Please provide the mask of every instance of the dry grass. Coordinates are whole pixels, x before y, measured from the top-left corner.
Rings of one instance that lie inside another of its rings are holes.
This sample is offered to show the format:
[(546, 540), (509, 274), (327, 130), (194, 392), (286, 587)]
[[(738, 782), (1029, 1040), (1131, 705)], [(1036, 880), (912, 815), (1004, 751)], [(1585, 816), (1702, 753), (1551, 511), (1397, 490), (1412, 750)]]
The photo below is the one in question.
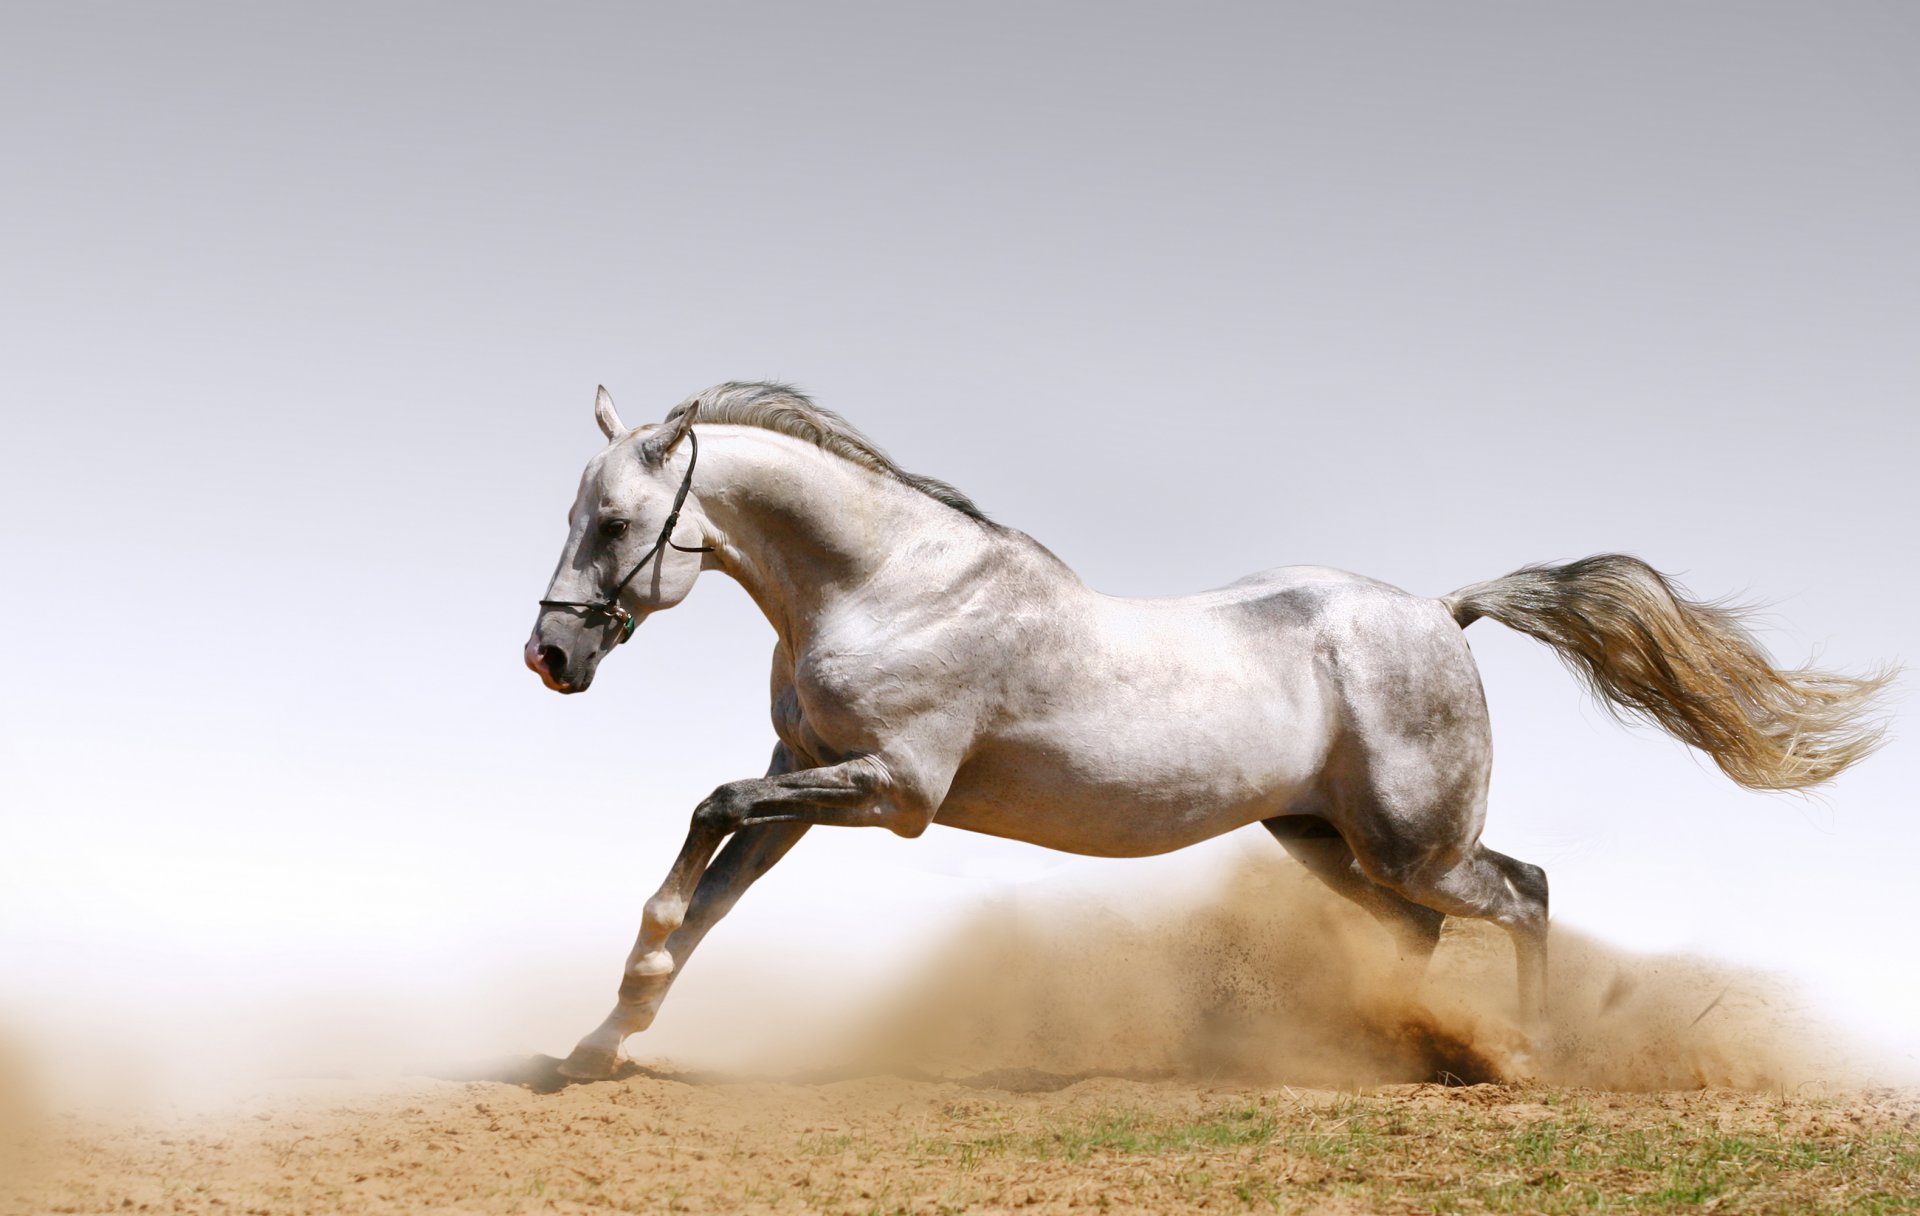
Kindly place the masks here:
[[(1515, 1091), (1472, 1097), (1415, 1093), (1347, 1096), (1322, 1107), (1277, 1104), (1265, 1097), (1230, 1101), (1194, 1117), (1168, 1118), (1150, 1110), (1118, 1108), (1030, 1132), (955, 1141), (935, 1152), (966, 1167), (996, 1153), (1026, 1161), (1076, 1163), (1109, 1177), (1144, 1163), (1123, 1202), (1133, 1206), (1298, 1211), (1345, 1206), (1388, 1212), (1485, 1212), (1694, 1211), (1705, 1205), (1724, 1212), (1899, 1211), (1920, 1209), (1920, 1142), (1911, 1119), (1863, 1129), (1846, 1103), (1778, 1104), (1770, 1112), (1745, 1110), (1736, 1095), (1641, 1096), (1627, 1100), (1563, 1091)], [(1719, 1128), (1730, 1108), (1748, 1116), (1731, 1132)]]

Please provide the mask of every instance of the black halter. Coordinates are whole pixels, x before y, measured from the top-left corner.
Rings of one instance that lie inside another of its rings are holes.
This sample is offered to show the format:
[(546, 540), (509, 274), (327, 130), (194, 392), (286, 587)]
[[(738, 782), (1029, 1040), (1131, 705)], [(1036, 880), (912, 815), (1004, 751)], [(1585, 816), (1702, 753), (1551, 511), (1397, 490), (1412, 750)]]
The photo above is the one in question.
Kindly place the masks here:
[(538, 602), (542, 607), (576, 609), (588, 616), (606, 616), (622, 627), (618, 644), (623, 644), (635, 633), (636, 619), (618, 603), (619, 598), (634, 577), (665, 548), (692, 553), (713, 552), (713, 546), (689, 547), (679, 545), (670, 538), (690, 489), (697, 460), (697, 434), (689, 427), (687, 438), (690, 447), (689, 466), (675, 495), (671, 509), (654, 544), (627, 572), (601, 601), (591, 602), (543, 599)]

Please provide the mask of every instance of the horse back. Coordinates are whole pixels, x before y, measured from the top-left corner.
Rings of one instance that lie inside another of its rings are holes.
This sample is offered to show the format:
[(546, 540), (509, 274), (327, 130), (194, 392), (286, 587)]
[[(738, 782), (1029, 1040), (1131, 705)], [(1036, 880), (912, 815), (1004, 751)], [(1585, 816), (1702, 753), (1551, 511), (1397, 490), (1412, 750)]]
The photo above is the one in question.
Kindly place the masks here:
[(1045, 611), (1009, 622), (996, 641), (1003, 663), (980, 686), (993, 688), (939, 821), (1079, 852), (1130, 854), (1165, 851), (1280, 813), (1313, 798), (1357, 735), (1379, 731), (1378, 703), (1393, 696), (1392, 685), (1446, 684), (1458, 699), (1460, 634), (1443, 605), (1343, 571), (1296, 567), (1266, 571), (1214, 592), (1154, 601), (1063, 595)]

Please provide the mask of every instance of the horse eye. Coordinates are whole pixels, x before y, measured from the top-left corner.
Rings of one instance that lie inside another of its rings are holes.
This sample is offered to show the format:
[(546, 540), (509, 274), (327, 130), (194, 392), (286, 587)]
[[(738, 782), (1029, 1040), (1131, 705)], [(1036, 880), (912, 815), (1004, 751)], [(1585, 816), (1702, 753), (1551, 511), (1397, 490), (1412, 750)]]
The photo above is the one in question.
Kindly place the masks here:
[(601, 522), (599, 529), (602, 536), (611, 539), (617, 539), (626, 533), (628, 526), (628, 522), (621, 519), (609, 519)]

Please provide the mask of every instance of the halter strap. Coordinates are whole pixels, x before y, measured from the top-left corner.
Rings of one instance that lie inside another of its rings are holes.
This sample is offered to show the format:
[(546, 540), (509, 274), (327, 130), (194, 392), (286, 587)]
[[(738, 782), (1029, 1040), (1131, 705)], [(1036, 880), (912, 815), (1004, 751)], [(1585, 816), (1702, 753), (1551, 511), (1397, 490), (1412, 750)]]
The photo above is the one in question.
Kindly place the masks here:
[(639, 572), (665, 548), (691, 553), (714, 552), (713, 546), (686, 547), (675, 543), (671, 536), (691, 487), (698, 454), (697, 433), (690, 427), (686, 435), (691, 449), (688, 468), (676, 492), (671, 509), (655, 542), (600, 601), (564, 601), (545, 599), (538, 601), (541, 607), (577, 609), (589, 616), (605, 616), (621, 625), (622, 632), (619, 644), (623, 644), (633, 635), (636, 625), (635, 617), (618, 603), (619, 597)]

